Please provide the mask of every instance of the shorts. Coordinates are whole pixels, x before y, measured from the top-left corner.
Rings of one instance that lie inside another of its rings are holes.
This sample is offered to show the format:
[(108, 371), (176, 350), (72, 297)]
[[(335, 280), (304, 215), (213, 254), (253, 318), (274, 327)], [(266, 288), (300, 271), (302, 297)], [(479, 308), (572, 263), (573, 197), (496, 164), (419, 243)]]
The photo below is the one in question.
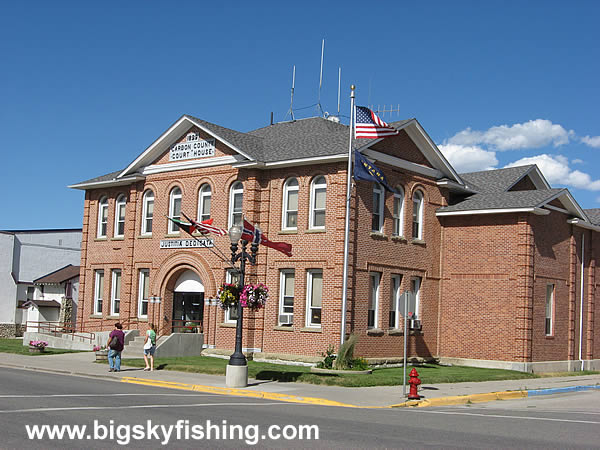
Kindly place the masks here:
[(154, 345), (148, 349), (144, 349), (144, 354), (148, 356), (149, 355), (154, 355), (156, 349), (156, 345)]

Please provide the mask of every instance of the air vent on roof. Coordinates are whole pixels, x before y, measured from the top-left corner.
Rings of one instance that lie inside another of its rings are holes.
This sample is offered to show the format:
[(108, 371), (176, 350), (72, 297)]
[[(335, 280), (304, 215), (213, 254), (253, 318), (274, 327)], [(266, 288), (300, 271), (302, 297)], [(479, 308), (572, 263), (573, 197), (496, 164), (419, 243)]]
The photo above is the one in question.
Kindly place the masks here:
[(327, 115), (327, 120), (337, 123), (340, 123), (340, 120), (338, 116), (330, 115), (328, 117)]

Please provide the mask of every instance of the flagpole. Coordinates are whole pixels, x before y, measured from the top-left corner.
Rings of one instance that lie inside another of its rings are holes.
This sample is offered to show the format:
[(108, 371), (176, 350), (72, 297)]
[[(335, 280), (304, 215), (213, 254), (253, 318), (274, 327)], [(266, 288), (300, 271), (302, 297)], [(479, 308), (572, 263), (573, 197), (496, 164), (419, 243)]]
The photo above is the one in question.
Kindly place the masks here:
[(340, 339), (340, 344), (343, 344), (345, 340), (346, 328), (346, 309), (347, 305), (348, 273), (349, 241), (350, 206), (351, 194), (352, 166), (352, 152), (353, 130), (353, 124), (355, 105), (355, 86), (351, 85), (351, 102), (350, 129), (348, 152), (347, 177), (346, 206), (345, 225), (344, 248), (344, 260), (343, 273), (342, 296), (341, 320)]

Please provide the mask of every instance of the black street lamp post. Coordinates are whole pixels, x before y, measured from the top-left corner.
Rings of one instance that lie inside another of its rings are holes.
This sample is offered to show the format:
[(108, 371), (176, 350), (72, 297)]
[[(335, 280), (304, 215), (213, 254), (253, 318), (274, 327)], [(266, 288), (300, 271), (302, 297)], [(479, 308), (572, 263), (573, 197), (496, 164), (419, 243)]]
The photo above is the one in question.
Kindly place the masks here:
[[(228, 387), (243, 387), (247, 386), (247, 361), (242, 349), (243, 313), (242, 303), (238, 301), (237, 310), (238, 315), (237, 319), (236, 328), (235, 351), (230, 357), (227, 369), (226, 383)], [(242, 233), (241, 226), (235, 225), (230, 228), (229, 233), (231, 244), (231, 263), (235, 266), (236, 262), (240, 260), (239, 277), (239, 284), (242, 289), (245, 282), (245, 276), (246, 260), (253, 266), (256, 262), (256, 256), (259, 245), (255, 242), (252, 243), (250, 253), (246, 251), (248, 240), (241, 240), (241, 251), (238, 252), (239, 243)]]

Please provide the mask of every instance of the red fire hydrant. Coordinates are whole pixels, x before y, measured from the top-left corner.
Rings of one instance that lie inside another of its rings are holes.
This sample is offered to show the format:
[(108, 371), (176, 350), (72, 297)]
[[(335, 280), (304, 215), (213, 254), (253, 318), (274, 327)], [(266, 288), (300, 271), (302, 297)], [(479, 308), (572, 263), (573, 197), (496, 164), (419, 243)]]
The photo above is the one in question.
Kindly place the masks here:
[(418, 400), (422, 397), (417, 393), (419, 387), (417, 386), (421, 384), (421, 380), (418, 377), (418, 373), (414, 367), (410, 372), (409, 376), (409, 380), (410, 388), (408, 398), (410, 400)]

